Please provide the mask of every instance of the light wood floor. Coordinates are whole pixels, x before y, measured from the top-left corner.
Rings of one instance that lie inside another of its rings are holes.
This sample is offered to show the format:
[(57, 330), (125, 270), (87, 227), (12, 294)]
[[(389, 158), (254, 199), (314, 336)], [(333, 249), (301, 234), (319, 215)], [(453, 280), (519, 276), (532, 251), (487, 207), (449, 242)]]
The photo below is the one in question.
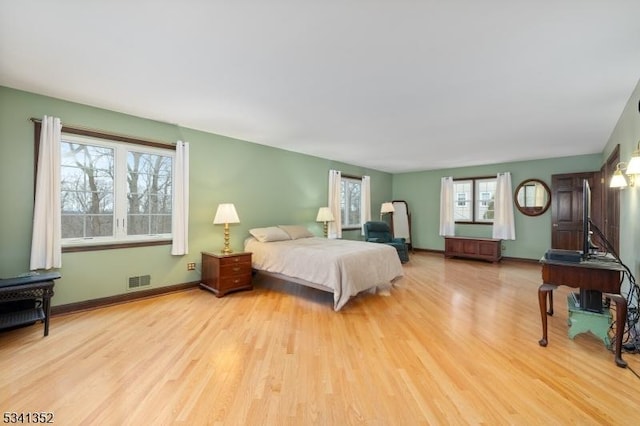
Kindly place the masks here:
[[(612, 355), (597, 338), (583, 333), (571, 341), (567, 336), (566, 287), (556, 291), (556, 313), (550, 320), (548, 348), (538, 346), (541, 331), (536, 289), (540, 283), (540, 266), (504, 260), (500, 265), (466, 260), (445, 260), (438, 254), (418, 253), (404, 267), (406, 275), (387, 296), (365, 294), (351, 300), (341, 312), (333, 312), (330, 294), (285, 283), (259, 280), (254, 291), (231, 294), (221, 299), (198, 289), (90, 311), (53, 317), (49, 337), (43, 338), (40, 324), (0, 334), (0, 412), (54, 412), (55, 423), (64, 425), (219, 424), (301, 425), (528, 424), (636, 424), (640, 416), (640, 381), (631, 370), (615, 367)], [(623, 354), (634, 371), (640, 371), (640, 355)]]

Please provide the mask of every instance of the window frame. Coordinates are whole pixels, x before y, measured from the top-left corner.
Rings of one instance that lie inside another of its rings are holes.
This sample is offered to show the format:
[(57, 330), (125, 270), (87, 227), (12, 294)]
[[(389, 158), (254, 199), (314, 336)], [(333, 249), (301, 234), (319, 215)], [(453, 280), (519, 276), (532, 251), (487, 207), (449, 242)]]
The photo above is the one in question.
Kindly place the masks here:
[(360, 187), (360, 197), (362, 197), (362, 177), (355, 176), (342, 174), (341, 177), (341, 221), (344, 223), (341, 223), (342, 230), (356, 230), (362, 228), (361, 219), (362, 221), (361, 198), (358, 208), (358, 223), (353, 223), (345, 224), (344, 221), (346, 217), (348, 217), (346, 210), (349, 200), (343, 199), (342, 195), (347, 193), (344, 190), (345, 181), (349, 181), (355, 184), (356, 182)]
[[(166, 245), (172, 244), (172, 235), (162, 234), (162, 237), (158, 236), (140, 238), (139, 236), (117, 240), (113, 239), (89, 242), (85, 240), (71, 244), (63, 241), (61, 249), (62, 253), (73, 252), (92, 251), (125, 248)], [(159, 152), (165, 152), (172, 157), (172, 162), (175, 162), (175, 145), (167, 143), (149, 140), (140, 139), (128, 136), (83, 128), (63, 125), (61, 132), (64, 134), (109, 141), (116, 144), (130, 144), (142, 147), (141, 149)], [(41, 128), (41, 120), (33, 118), (31, 120), (34, 124), (34, 179), (33, 184), (35, 197), (35, 191), (37, 168), (37, 162), (39, 151)]]
[[(493, 225), (495, 219), (486, 219), (482, 220), (477, 218), (479, 205), (482, 203), (490, 204), (491, 198), (484, 200), (480, 194), (491, 193), (486, 191), (480, 191), (478, 188), (478, 183), (484, 181), (494, 181), (497, 185), (497, 176), (477, 176), (479, 177), (458, 178), (454, 178), (454, 211), (455, 209), (455, 204), (459, 206), (461, 201), (457, 195), (458, 194), (455, 190), (455, 184), (458, 183), (469, 182), (471, 185), (471, 190), (469, 199), (463, 200), (467, 203), (470, 203), (471, 209), (471, 220), (455, 220), (455, 224), (468, 224), (489, 225)], [(495, 197), (495, 191), (494, 193), (494, 199)]]

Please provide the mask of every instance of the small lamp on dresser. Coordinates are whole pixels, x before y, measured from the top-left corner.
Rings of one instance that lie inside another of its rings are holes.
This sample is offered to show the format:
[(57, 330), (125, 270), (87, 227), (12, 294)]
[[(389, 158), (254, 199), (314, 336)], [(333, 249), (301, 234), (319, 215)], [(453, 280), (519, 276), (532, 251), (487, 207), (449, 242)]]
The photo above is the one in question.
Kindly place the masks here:
[(380, 220), (384, 219), (383, 218), (383, 215), (389, 213), (393, 213), (395, 210), (393, 204), (390, 202), (384, 202), (386, 203), (382, 203), (381, 207), (380, 216)]
[(230, 234), (229, 233), (229, 223), (240, 223), (234, 204), (230, 203), (224, 203), (218, 205), (215, 217), (213, 221), (214, 224), (224, 224), (224, 247), (222, 251), (223, 254), (231, 254), (232, 252), (229, 245)]
[(318, 212), (316, 220), (318, 222), (323, 222), (323, 227), (324, 237), (326, 238), (328, 235), (328, 222), (331, 222), (335, 220), (333, 215), (329, 207), (321, 207)]

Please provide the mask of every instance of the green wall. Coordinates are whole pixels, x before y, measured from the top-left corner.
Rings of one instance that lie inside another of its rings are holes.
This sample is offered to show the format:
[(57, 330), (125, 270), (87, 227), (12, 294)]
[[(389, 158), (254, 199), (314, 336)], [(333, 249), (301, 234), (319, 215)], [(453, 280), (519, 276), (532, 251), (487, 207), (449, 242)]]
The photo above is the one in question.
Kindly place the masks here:
[[(445, 176), (460, 178), (495, 175), (500, 172), (511, 172), (513, 190), (522, 181), (531, 178), (537, 178), (551, 186), (551, 175), (584, 171), (598, 171), (601, 166), (601, 154), (497, 164), (473, 167), (457, 168), (397, 174), (393, 178), (393, 199), (402, 199), (408, 202), (412, 218), (412, 236), (415, 247), (436, 250), (444, 250), (444, 239), (439, 234), (439, 211), (441, 178)], [(535, 217), (525, 216), (514, 208), (516, 232), (516, 240), (503, 241), (503, 256), (528, 259), (539, 259), (551, 245), (551, 209), (547, 210), (543, 215)], [(456, 235), (479, 237), (491, 237), (492, 229), (491, 225), (456, 225)]]
[[(0, 244), (0, 277), (10, 277), (28, 271), (30, 251), (33, 201), (34, 150), (32, 117), (40, 118), (44, 115), (53, 115), (70, 125), (170, 143), (180, 139), (190, 143), (190, 189), (189, 254), (184, 256), (170, 256), (170, 245), (63, 254), (62, 280), (57, 280), (53, 305), (60, 305), (126, 293), (127, 277), (151, 274), (152, 288), (197, 281), (200, 271), (187, 272), (187, 262), (196, 262), (199, 270), (201, 252), (221, 250), (223, 240), (223, 228), (212, 223), (218, 203), (233, 202), (242, 223), (231, 225), (231, 243), (233, 251), (241, 251), (249, 228), (281, 224), (304, 224), (318, 235), (322, 234), (321, 225), (315, 222), (318, 207), (327, 205), (328, 171), (335, 168), (347, 174), (371, 176), (372, 214), (376, 213), (378, 206), (392, 197), (392, 178), (390, 174), (265, 146), (43, 96), (0, 87)], [(344, 232), (344, 238), (360, 239), (359, 231)]]

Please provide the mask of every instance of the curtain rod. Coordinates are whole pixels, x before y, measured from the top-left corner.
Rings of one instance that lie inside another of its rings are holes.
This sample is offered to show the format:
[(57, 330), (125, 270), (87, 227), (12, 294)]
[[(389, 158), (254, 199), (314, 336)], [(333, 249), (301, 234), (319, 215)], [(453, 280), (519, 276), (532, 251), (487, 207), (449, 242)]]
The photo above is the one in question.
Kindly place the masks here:
[[(136, 137), (108, 132), (106, 131), (73, 125), (67, 125), (63, 124), (62, 129), (64, 132), (96, 137), (103, 139), (107, 139), (138, 144), (158, 147), (175, 149), (177, 144), (168, 142), (146, 139), (141, 139)], [(32, 117), (27, 120), (37, 124), (41, 124), (43, 119)]]
[(341, 176), (345, 178), (356, 179), (362, 179), (362, 176), (353, 175), (341, 173)]

